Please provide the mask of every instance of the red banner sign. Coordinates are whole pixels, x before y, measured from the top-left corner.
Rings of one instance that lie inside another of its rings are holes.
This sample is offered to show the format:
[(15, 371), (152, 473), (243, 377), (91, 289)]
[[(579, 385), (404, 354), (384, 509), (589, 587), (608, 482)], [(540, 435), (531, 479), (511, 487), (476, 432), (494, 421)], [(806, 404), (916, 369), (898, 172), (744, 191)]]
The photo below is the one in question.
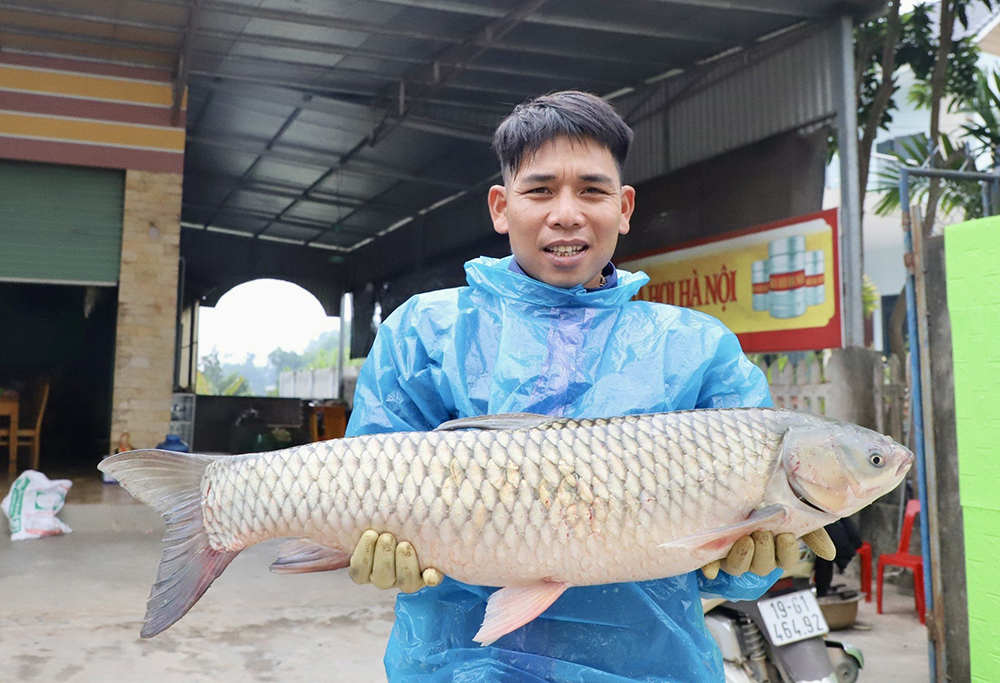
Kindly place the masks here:
[(637, 298), (696, 309), (717, 317), (738, 336), (745, 352), (771, 352), (843, 347), (841, 315), (839, 240), (836, 208), (823, 212), (753, 227), (638, 256), (620, 265), (625, 270), (647, 272), (651, 281), (638, 292)]

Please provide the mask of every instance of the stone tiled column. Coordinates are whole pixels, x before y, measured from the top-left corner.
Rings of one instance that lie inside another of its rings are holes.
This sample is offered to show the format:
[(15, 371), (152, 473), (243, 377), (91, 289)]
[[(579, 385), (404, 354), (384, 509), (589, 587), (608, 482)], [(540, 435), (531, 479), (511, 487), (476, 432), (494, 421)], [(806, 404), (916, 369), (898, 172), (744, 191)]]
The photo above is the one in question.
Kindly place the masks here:
[(126, 178), (114, 378), (111, 442), (113, 451), (122, 432), (129, 432), (132, 445), (137, 448), (153, 447), (165, 438), (169, 426), (171, 397), (173, 392), (182, 179), (181, 174), (128, 170)]

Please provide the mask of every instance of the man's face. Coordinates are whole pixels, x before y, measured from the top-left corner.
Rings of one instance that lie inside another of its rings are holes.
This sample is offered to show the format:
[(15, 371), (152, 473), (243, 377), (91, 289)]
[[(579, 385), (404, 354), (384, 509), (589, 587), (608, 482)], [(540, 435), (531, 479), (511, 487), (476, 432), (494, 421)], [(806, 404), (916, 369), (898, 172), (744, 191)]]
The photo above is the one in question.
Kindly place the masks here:
[(535, 154), (524, 158), (516, 175), (503, 186), (493, 186), (489, 193), (489, 207), (496, 232), (509, 235), (512, 251), (518, 264), (529, 276), (556, 287), (570, 288), (580, 284), (590, 289), (599, 285), (601, 272), (612, 256), (619, 236), (628, 233), (630, 217), (634, 208), (634, 188), (622, 185), (616, 164), (609, 150), (591, 139), (576, 140), (561, 136), (542, 144)]

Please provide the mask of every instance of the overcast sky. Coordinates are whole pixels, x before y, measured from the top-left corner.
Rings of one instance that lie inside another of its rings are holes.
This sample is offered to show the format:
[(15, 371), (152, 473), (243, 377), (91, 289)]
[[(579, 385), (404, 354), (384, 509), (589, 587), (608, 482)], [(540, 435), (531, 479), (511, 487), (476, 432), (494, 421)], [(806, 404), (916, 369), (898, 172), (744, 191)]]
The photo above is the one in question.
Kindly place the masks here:
[(339, 328), (339, 317), (327, 317), (318, 300), (299, 286), (280, 280), (262, 279), (242, 284), (223, 295), (215, 307), (202, 307), (200, 312), (199, 339), (199, 353), (202, 358), (217, 346), (223, 361), (242, 363), (248, 353), (256, 354), (255, 363), (260, 366), (266, 365), (268, 354), (276, 348), (300, 352), (323, 332)]

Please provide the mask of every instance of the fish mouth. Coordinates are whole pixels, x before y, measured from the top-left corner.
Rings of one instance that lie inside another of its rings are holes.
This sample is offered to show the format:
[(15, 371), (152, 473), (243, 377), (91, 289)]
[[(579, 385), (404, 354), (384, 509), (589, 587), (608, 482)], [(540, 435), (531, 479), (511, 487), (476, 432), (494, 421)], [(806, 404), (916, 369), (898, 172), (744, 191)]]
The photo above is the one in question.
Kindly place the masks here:
[(907, 449), (904, 449), (905, 456), (899, 466), (895, 474), (898, 477), (902, 477), (912, 465), (915, 459), (915, 457), (913, 453)]

